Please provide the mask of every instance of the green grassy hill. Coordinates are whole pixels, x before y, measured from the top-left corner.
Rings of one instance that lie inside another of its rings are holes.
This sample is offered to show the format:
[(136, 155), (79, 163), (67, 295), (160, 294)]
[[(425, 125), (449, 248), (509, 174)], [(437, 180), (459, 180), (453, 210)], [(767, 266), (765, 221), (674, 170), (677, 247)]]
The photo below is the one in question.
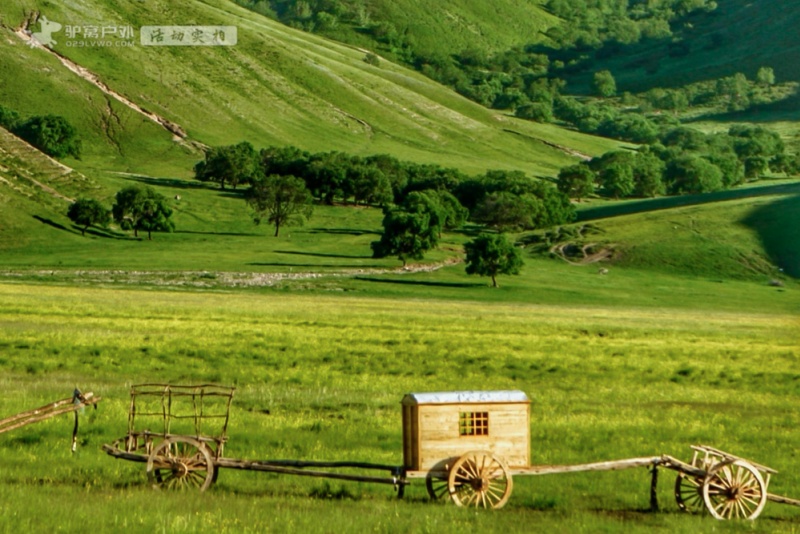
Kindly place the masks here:
[[(111, 88), (148, 110), (180, 125), (191, 138), (213, 146), (247, 140), (257, 146), (291, 144), (314, 151), (341, 150), (358, 154), (390, 153), (404, 159), (455, 166), (471, 172), (494, 168), (520, 169), (534, 173), (551, 175), (573, 157), (542, 140), (591, 154), (601, 153), (615, 144), (554, 127), (542, 127), (483, 109), (416, 73), (382, 60), (378, 67), (364, 62), (365, 52), (283, 26), (225, 0), (187, 0), (180, 3), (161, 1), (108, 5), (98, 1), (51, 5), (41, 13), (61, 25), (132, 26), (135, 30), (135, 46), (66, 46), (70, 40), (63, 30), (53, 35), (58, 42), (53, 49), (94, 73)], [(57, 111), (76, 124), (87, 142), (85, 162), (76, 166), (159, 175), (187, 175), (198, 152), (172, 141), (172, 136), (141, 115), (128, 110), (64, 68), (57, 59), (38, 49), (29, 49), (10, 30), (19, 24), (27, 3), (14, 0), (0, 6), (0, 19), (6, 27), (0, 39), (0, 61), (4, 82), (0, 89), (0, 103), (27, 115)], [(161, 24), (236, 25), (239, 43), (233, 47), (140, 46), (138, 27)]]
[(797, 60), (800, 49), (796, 29), (800, 23), (800, 5), (792, 2), (754, 2), (747, 0), (727, 0), (719, 3), (714, 11), (693, 16), (690, 23), (680, 29), (679, 40), (688, 46), (687, 53), (680, 55), (669, 55), (668, 42), (655, 42), (631, 47), (618, 57), (613, 57), (598, 65), (598, 69), (610, 68), (623, 89), (637, 91), (655, 87), (668, 87), (727, 76), (740, 71), (753, 79), (761, 66), (773, 67), (778, 81), (800, 81), (800, 64)]
[[(277, 240), (267, 238), (269, 228), (254, 226), (240, 197), (191, 181), (191, 165), (201, 157), (199, 149), (67, 70), (54, 55), (25, 46), (10, 28), (24, 6), (18, 2), (2, 9), (3, 32), (0, 48), (5, 83), (0, 88), (0, 103), (27, 115), (50, 113), (54, 107), (80, 128), (86, 148), (85, 159), (66, 161), (81, 172), (66, 174), (46, 158), (22, 155), (24, 146), (7, 134), (0, 136), (0, 148), (4, 150), (2, 231), (3, 267), (15, 269), (66, 269), (266, 272), (329, 271), (391, 268), (395, 260), (372, 260), (368, 247), (380, 228), (381, 213), (376, 209), (319, 208), (311, 223)], [(234, 47), (62, 47), (55, 50), (98, 75), (112, 89), (184, 128), (190, 140), (214, 145), (248, 139), (257, 145), (290, 143), (312, 150), (346, 150), (357, 154), (388, 152), (401, 158), (456, 166), (471, 173), (498, 166), (549, 175), (573, 158), (553, 144), (596, 155), (615, 145), (611, 142), (554, 127), (519, 121), (474, 105), (417, 74), (384, 61), (378, 66), (366, 64), (363, 51), (290, 29), (227, 1), (185, 1), (181, 15), (189, 23), (237, 25), (240, 43)], [(790, 274), (795, 253), (780, 244), (793, 240), (782, 233), (781, 226), (754, 215), (765, 200), (745, 199), (729, 212), (730, 204), (706, 207), (699, 219), (678, 210), (653, 214), (659, 222), (651, 225), (648, 214), (613, 220), (603, 240), (617, 243), (625, 265), (639, 269), (666, 270), (692, 275), (754, 279), (765, 276), (779, 263)], [(110, 205), (114, 192), (126, 185), (143, 182), (156, 187), (173, 202), (177, 232), (143, 244), (111, 229), (83, 238), (65, 217), (67, 200), (86, 192)], [(138, 26), (170, 20), (165, 1), (108, 7), (91, 1), (50, 7), (49, 18), (66, 24), (88, 23)], [(469, 235), (451, 234), (429, 261), (455, 259)], [(693, 224), (715, 229), (734, 225), (736, 231), (705, 236)], [(794, 216), (795, 205), (790, 200), (776, 204), (789, 222)], [(439, 276), (463, 284), (461, 266)], [(686, 236), (670, 235), (666, 227), (690, 227)], [(738, 224), (751, 219), (750, 230)], [(673, 225), (669, 216), (684, 221)]]
[[(364, 10), (365, 16), (356, 22), (362, 25), (383, 22), (388, 24), (412, 42), (416, 51), (426, 56), (454, 54), (471, 49), (490, 53), (541, 41), (549, 27), (559, 24), (559, 20), (544, 9), (542, 0), (499, 0), (491, 2), (480, 0), (442, 0), (435, 2), (421, 2), (417, 0), (372, 0)], [(345, 34), (343, 40), (350, 42), (358, 41), (359, 32), (347, 26), (340, 29), (325, 30), (334, 37), (339, 33)], [(363, 42), (366, 47), (375, 42), (365, 36)]]

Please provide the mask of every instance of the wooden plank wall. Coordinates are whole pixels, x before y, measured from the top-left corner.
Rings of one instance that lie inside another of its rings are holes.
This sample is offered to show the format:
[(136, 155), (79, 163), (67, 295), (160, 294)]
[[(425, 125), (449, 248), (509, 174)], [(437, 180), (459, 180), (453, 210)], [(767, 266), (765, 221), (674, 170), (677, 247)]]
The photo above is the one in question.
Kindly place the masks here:
[[(530, 448), (529, 403), (492, 403), (488, 404), (423, 405), (403, 407), (405, 420), (405, 408), (412, 408), (417, 414), (409, 413), (409, 418), (413, 420), (419, 418), (418, 435), (412, 439), (406, 439), (406, 425), (404, 421), (404, 452), (406, 447), (418, 450), (417, 454), (411, 454), (411, 458), (404, 456), (406, 467), (412, 470), (428, 470), (445, 460), (462, 455), (471, 450), (488, 450), (505, 461), (509, 467), (521, 467), (530, 465)], [(459, 414), (463, 412), (487, 412), (489, 416), (489, 434), (482, 436), (459, 436)], [(409, 424), (409, 437), (414, 437)]]

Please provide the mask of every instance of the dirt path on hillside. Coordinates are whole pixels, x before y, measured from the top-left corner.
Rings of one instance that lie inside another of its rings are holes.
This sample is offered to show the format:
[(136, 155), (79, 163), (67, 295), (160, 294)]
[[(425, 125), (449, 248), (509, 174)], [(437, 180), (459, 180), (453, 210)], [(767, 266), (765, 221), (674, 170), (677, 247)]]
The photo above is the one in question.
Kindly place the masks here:
[(36, 23), (38, 16), (38, 12), (26, 18), (20, 26), (14, 32), (25, 44), (45, 51), (58, 59), (64, 67), (96, 87), (105, 94), (115, 99), (131, 109), (163, 127), (167, 131), (173, 135), (173, 139), (185, 145), (196, 149), (205, 150), (208, 146), (196, 141), (190, 140), (185, 130), (180, 125), (142, 107), (120, 93), (110, 88), (99, 76), (52, 49), (42, 45), (31, 37), (29, 33), (29, 26)]
[(426, 272), (433, 272), (445, 267), (462, 263), (463, 259), (459, 257), (432, 264), (415, 264), (404, 267), (389, 269), (370, 268), (323, 272), (292, 272), (274, 273), (206, 271), (181, 271), (175, 272), (159, 271), (89, 270), (33, 270), (29, 271), (11, 270), (0, 271), (0, 278), (11, 279), (35, 279), (74, 283), (136, 285), (149, 285), (171, 287), (212, 288), (259, 287), (270, 287), (286, 281), (317, 280), (322, 279), (353, 278), (361, 276), (392, 275), (402, 275)]
[(554, 143), (545, 139), (527, 134), (508, 128), (504, 128), (503, 131), (513, 134), (535, 141), (539, 142), (545, 145), (565, 153), (571, 156), (576, 157), (584, 161), (588, 161), (592, 159), (592, 156), (566, 146)]
[(598, 243), (589, 243), (581, 246), (579, 253), (582, 257), (575, 259), (578, 254), (568, 252), (569, 247), (575, 247), (574, 243), (562, 243), (552, 246), (549, 251), (569, 264), (578, 266), (595, 263), (613, 258), (614, 254), (614, 246), (607, 244), (595, 252), (591, 251), (593, 247), (597, 247)]

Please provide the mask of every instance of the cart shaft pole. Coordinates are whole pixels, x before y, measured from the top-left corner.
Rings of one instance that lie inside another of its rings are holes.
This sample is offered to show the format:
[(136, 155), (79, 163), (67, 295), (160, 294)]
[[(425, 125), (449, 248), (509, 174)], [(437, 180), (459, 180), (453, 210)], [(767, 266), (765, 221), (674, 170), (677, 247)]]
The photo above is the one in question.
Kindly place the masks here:
[(358, 475), (301, 469), (292, 467), (286, 467), (267, 462), (237, 460), (226, 458), (220, 458), (215, 461), (215, 467), (267, 472), (324, 478), (343, 480), (386, 484), (393, 485), (405, 485), (409, 483), (403, 478), (399, 476), (385, 477)]

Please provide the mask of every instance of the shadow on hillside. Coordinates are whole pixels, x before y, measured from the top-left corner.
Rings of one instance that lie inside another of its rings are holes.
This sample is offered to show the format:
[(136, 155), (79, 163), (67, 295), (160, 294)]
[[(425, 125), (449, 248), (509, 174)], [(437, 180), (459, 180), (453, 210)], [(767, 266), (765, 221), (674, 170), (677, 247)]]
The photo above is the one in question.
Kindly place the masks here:
[[(50, 226), (59, 230), (66, 231), (70, 233), (76, 233), (75, 231), (61, 224), (46, 218), (37, 215), (33, 215), (34, 219), (40, 222)], [(77, 232), (78, 234), (81, 232)]]
[(591, 207), (578, 211), (576, 221), (580, 222), (617, 216), (652, 211), (716, 202), (746, 198), (772, 195), (800, 193), (800, 183), (793, 183), (742, 189), (735, 189), (703, 194), (655, 198), (628, 202), (606, 206)]
[[(141, 240), (141, 238), (132, 237), (132, 236), (109, 229), (91, 227), (85, 230), (85, 234), (91, 235), (97, 237), (110, 239), (127, 240)], [(82, 235), (82, 227), (72, 224), (70, 228), (50, 219), (36, 215), (32, 215), (34, 219), (40, 222), (56, 229), (77, 235)]]
[(235, 190), (231, 189), (225, 189), (225, 190), (213, 188), (213, 190), (218, 192), (219, 196), (226, 198), (243, 199), (245, 194), (245, 189), (239, 189)]
[(213, 232), (197, 231), (181, 230), (177, 230), (173, 233), (180, 234), (207, 235), (218, 236), (246, 237), (263, 237), (263, 234), (232, 232)]
[(356, 280), (368, 282), (389, 284), (406, 285), (414, 285), (430, 287), (464, 288), (481, 287), (485, 287), (486, 284), (478, 282), (467, 282), (463, 283), (453, 282), (441, 282), (412, 280), (403, 280), (379, 278), (374, 278), (358, 276), (353, 278)]
[[(90, 228), (86, 230), (86, 234), (90, 234), (96, 237), (115, 239), (124, 240), (132, 240), (139, 241), (143, 239), (140, 237), (134, 237), (127, 234), (115, 231), (110, 229), (94, 228)], [(80, 227), (73, 225), (73, 229), (76, 229), (80, 234)]]
[(273, 252), (280, 254), (284, 254), (306, 256), (329, 258), (357, 259), (372, 259), (372, 256), (368, 255), (367, 256), (361, 255), (345, 255), (337, 254), (315, 253), (310, 252), (290, 251), (277, 250)]
[(687, 122), (689, 124), (696, 122), (709, 121), (727, 123), (743, 122), (758, 123), (769, 123), (779, 121), (796, 121), (800, 118), (798, 111), (800, 108), (800, 94), (794, 93), (781, 100), (776, 101), (769, 104), (753, 106), (745, 111), (710, 113), (698, 116)]
[(746, 218), (741, 222), (757, 232), (771, 261), (783, 269), (784, 273), (795, 278), (800, 278), (800, 195), (780, 199), (756, 209)]
[(358, 236), (372, 234), (377, 235), (381, 235), (380, 232), (367, 230), (353, 229), (325, 228), (312, 228), (307, 232), (313, 234), (322, 233), (336, 235), (347, 235)]
[(336, 269), (366, 269), (371, 267), (369, 265), (361, 264), (315, 264), (270, 262), (251, 262), (246, 264), (251, 266), (270, 267), (302, 268), (317, 269), (327, 268)]
[(483, 233), (493, 233), (493, 231), (488, 229), (484, 226), (476, 225), (472, 224), (468, 224), (457, 229), (453, 232), (469, 237), (476, 237)]
[(157, 178), (141, 176), (126, 176), (122, 178), (129, 181), (134, 181), (148, 185), (184, 189), (210, 189), (217, 190), (217, 187), (203, 182), (166, 178)]

